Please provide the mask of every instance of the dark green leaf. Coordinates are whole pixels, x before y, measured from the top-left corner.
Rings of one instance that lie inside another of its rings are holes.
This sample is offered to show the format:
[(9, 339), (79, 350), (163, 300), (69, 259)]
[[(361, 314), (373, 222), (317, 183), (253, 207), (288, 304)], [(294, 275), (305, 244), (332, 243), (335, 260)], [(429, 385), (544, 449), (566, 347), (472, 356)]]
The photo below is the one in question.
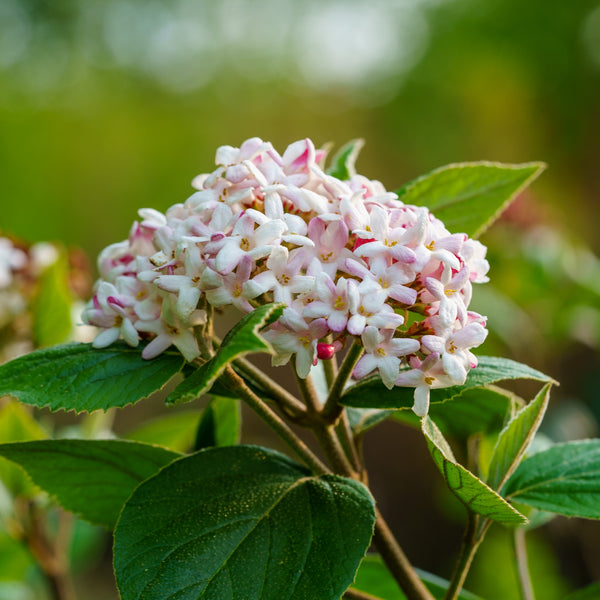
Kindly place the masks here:
[(524, 457), (525, 453), (540, 425), (548, 405), (550, 390), (552, 384), (548, 383), (542, 389), (531, 403), (519, 411), (500, 433), (490, 464), (487, 482), (492, 489), (499, 491)]
[(68, 284), (68, 269), (67, 258), (64, 252), (59, 254), (57, 260), (43, 271), (39, 278), (39, 287), (33, 302), (33, 331), (34, 343), (36, 347), (44, 347), (65, 342), (69, 339), (73, 326), (71, 314), (72, 302), (72, 296)]
[(244, 317), (224, 338), (215, 356), (205, 363), (182, 382), (167, 398), (167, 403), (175, 403), (191, 401), (208, 392), (218, 377), (232, 361), (249, 353), (261, 352), (266, 353), (273, 353), (272, 347), (259, 333), (261, 329), (277, 320), (281, 315), (285, 306), (284, 304), (268, 304), (258, 308)]
[(508, 204), (536, 178), (546, 168), (543, 163), (536, 162), (517, 165), (488, 162), (475, 162), (451, 164), (437, 169), (407, 184), (397, 192), (400, 199), (406, 204), (428, 207), (441, 220), (450, 231), (463, 232), (475, 238), (482, 234), (501, 213)]
[(495, 492), (473, 474), (457, 463), (448, 444), (437, 427), (429, 417), (424, 417), (422, 421), (422, 430), (425, 436), (432, 457), (450, 489), (469, 510), (492, 520), (505, 523), (524, 523), (528, 520), (517, 511)]
[[(406, 596), (399, 588), (397, 583), (390, 573), (379, 555), (369, 554), (362, 560), (354, 582), (352, 588), (380, 597), (386, 600), (406, 600)], [(436, 600), (442, 600), (449, 585), (449, 582), (437, 576), (422, 570), (416, 569), (418, 575), (433, 595)], [(458, 596), (458, 600), (480, 600), (476, 596), (464, 590)]]
[(199, 450), (203, 448), (215, 446), (228, 446), (238, 444), (240, 440), (241, 432), (241, 412), (240, 401), (236, 399), (225, 397), (214, 396), (209, 403), (204, 411), (197, 430), (194, 449)]
[(364, 140), (360, 139), (355, 139), (342, 146), (333, 157), (330, 166), (327, 170), (327, 174), (342, 180), (348, 180), (356, 174), (355, 165), (356, 160), (360, 151), (364, 145)]
[(127, 439), (142, 442), (160, 445), (176, 452), (187, 452), (191, 448), (195, 438), (197, 428), (203, 412), (199, 411), (189, 411), (172, 414), (163, 415), (146, 423), (122, 436)]
[[(520, 379), (529, 379), (547, 382), (554, 382), (552, 378), (538, 371), (520, 363), (508, 359), (482, 356), (478, 358), (479, 363), (478, 367), (470, 371), (464, 385), (445, 388), (432, 389), (430, 393), (430, 403), (436, 403), (443, 402), (461, 395), (466, 390), (483, 386), (505, 380)], [(398, 408), (411, 408), (414, 400), (414, 388), (395, 387), (389, 390), (385, 387), (378, 376), (370, 376), (360, 381), (347, 389), (341, 399), (341, 403), (347, 406), (387, 409)]]
[(123, 505), (133, 490), (140, 482), (154, 474), (162, 467), (180, 456), (161, 447), (120, 440), (66, 440), (44, 440), (0, 445), (0, 455), (20, 465), (37, 485), (54, 497), (63, 508), (79, 514), (88, 521), (108, 527), (113, 527)]
[(600, 580), (584, 588), (578, 590), (571, 594), (563, 600), (598, 600), (600, 597)]
[(178, 352), (168, 351), (151, 360), (142, 360), (140, 349), (132, 348), (122, 342), (106, 348), (96, 349), (90, 344), (68, 344), (33, 352), (0, 366), (0, 396), (5, 395), (13, 396), (22, 402), (40, 407), (48, 407), (52, 410), (64, 409), (78, 412), (121, 407), (138, 401), (164, 386), (166, 382), (182, 368), (185, 360)]
[[(494, 386), (474, 388), (467, 389), (460, 394), (447, 401), (430, 404), (429, 415), (443, 434), (461, 439), (465, 439), (475, 433), (489, 434), (500, 430), (511, 413), (516, 400), (511, 393)], [(393, 419), (420, 429), (421, 424), (420, 420), (412, 411), (402, 410), (393, 411)]]
[(558, 444), (544, 451), (535, 454), (523, 461), (508, 480), (502, 494), (523, 504), (547, 511), (569, 516), (575, 516), (593, 519), (600, 519), (600, 440), (596, 439)]
[(123, 510), (115, 532), (115, 574), (123, 600), (162, 600), (166, 598), (204, 600), (298, 600), (303, 599), (338, 600), (351, 582), (370, 541), (374, 523), (374, 502), (365, 487), (355, 481), (334, 475), (313, 476), (304, 468), (277, 452), (252, 446), (233, 446), (207, 449), (176, 461), (137, 488)]

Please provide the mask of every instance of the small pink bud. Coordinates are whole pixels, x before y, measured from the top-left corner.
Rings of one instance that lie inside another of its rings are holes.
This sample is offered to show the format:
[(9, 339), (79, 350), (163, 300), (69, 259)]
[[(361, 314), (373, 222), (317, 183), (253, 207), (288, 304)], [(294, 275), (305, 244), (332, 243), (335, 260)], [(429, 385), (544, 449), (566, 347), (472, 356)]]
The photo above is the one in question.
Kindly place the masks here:
[(336, 347), (333, 344), (319, 343), (317, 345), (317, 357), (322, 360), (327, 360), (331, 359), (334, 355), (336, 351)]

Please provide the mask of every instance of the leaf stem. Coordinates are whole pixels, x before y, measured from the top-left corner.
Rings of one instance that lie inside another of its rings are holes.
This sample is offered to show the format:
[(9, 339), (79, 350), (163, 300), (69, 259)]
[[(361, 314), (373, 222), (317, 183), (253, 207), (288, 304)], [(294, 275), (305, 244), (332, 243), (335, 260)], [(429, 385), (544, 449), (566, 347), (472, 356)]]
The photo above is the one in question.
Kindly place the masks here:
[(250, 377), (260, 385), (270, 397), (271, 397), (288, 413), (295, 417), (298, 417), (306, 412), (305, 407), (296, 397), (249, 361), (240, 357), (234, 361), (235, 366), (242, 372)]
[(350, 588), (344, 593), (343, 600), (384, 600), (381, 598), (361, 591), (354, 588)]
[(457, 600), (477, 550), (491, 521), (488, 520), (480, 529), (479, 524), (480, 520), (478, 515), (468, 511), (468, 519), (459, 556), (456, 563), (449, 587), (444, 597), (444, 600)]
[(522, 527), (518, 527), (514, 530), (513, 537), (513, 547), (519, 581), (522, 600), (535, 600), (533, 587), (529, 571), (526, 544), (526, 530)]
[(353, 369), (360, 357), (363, 351), (363, 347), (359, 339), (355, 339), (353, 343), (350, 347), (341, 365), (334, 382), (330, 390), (328, 397), (321, 413), (323, 418), (333, 423), (339, 418), (343, 408), (339, 403), (342, 394), (345, 386), (351, 375)]
[(378, 509), (376, 509), (376, 520), (373, 540), (386, 565), (400, 586), (408, 600), (434, 600), (434, 597), (421, 580), (410, 563), (388, 526)]
[(331, 472), (329, 468), (319, 459), (280, 417), (274, 410), (270, 407), (249, 388), (241, 377), (240, 377), (229, 364), (224, 372), (224, 376), (230, 388), (234, 391), (279, 435), (316, 474), (323, 474)]

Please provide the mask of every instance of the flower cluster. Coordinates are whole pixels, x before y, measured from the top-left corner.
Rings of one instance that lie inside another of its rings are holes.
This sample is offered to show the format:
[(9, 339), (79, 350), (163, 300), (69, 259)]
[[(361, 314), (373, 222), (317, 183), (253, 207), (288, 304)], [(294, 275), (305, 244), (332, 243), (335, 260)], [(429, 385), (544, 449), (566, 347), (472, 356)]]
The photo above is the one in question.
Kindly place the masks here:
[[(57, 318), (56, 310), (59, 303), (67, 305), (66, 312), (70, 311), (77, 297), (89, 296), (89, 276), (83, 257), (83, 253), (74, 251), (68, 254), (68, 268), (66, 265), (67, 253), (54, 244), (42, 242), (31, 245), (11, 237), (0, 236), (0, 363), (9, 360), (32, 350), (39, 343), (44, 343), (42, 337), (47, 334), (47, 329), (39, 326), (40, 314), (47, 310), (48, 301), (52, 307), (52, 316), (55, 322)], [(64, 281), (58, 277), (56, 268), (62, 257), (65, 262), (60, 263), (66, 270)], [(41, 298), (45, 299), (46, 307), (42, 306)]]
[(100, 281), (82, 319), (103, 329), (93, 344), (102, 348), (121, 337), (134, 347), (141, 338), (149, 340), (142, 355), (150, 359), (174, 344), (189, 362), (200, 354), (194, 328), (207, 320), (206, 308), (233, 305), (246, 314), (258, 305), (273, 301), (285, 303), (283, 315), (264, 334), (275, 350), (274, 364), (284, 364), (294, 357), (298, 375), (306, 378), (312, 365), (332, 357), (351, 338), (361, 341), (364, 351), (352, 374), (359, 379), (377, 370), (384, 384), (415, 387), (415, 412), (421, 416), (427, 413), (429, 388), (463, 384), (468, 372), (477, 362), (470, 349), (481, 344), (486, 337), (485, 318), (468, 310), (473, 283), (487, 281), (486, 247), (462, 234), (452, 234), (426, 208), (406, 205), (378, 182), (353, 173), (343, 181), (322, 170), (325, 153), (307, 139), (291, 144), (282, 155), (262, 139), (251, 138), (238, 147), (222, 146), (216, 153), (217, 170), (195, 178), (192, 185), (198, 190), (182, 204), (175, 204), (163, 214), (153, 209), (139, 210), (141, 220), (133, 225), (128, 240), (105, 248), (99, 258)]

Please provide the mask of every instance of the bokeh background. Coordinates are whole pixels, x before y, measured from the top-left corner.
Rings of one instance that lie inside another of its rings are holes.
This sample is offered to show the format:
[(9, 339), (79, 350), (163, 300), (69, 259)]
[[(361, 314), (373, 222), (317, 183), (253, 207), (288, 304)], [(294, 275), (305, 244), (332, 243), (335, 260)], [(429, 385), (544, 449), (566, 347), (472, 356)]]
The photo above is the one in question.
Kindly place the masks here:
[[(163, 209), (188, 197), (193, 176), (213, 170), (215, 149), (222, 144), (236, 145), (254, 135), (273, 142), (280, 151), (295, 140), (310, 136), (318, 146), (363, 137), (367, 143), (358, 162), (358, 171), (394, 189), (422, 173), (448, 163), (483, 159), (507, 162), (546, 161), (548, 169), (481, 240), (489, 246), (492, 283), (477, 289), (473, 306), (489, 316), (490, 336), (482, 353), (497, 353), (528, 363), (561, 381), (543, 429), (555, 442), (598, 435), (600, 355), (600, 238), (598, 234), (600, 186), (600, 5), (598, 0), (317, 0), (0, 0), (0, 230), (30, 241), (53, 240), (83, 249), (92, 263), (100, 248), (125, 237), (139, 207)], [(388, 423), (365, 441), (368, 462), (383, 464), (374, 474), (374, 489), (415, 564), (448, 577), (459, 541), (462, 513), (453, 507), (428, 461), (422, 441), (409, 430)], [(558, 519), (530, 535), (534, 582), (540, 599), (559, 600), (576, 587), (600, 579), (600, 527), (594, 522)], [(485, 598), (502, 600), (518, 597), (505, 533), (494, 529), (475, 564), (467, 586)], [(110, 599), (110, 571), (100, 565), (83, 576), (109, 580), (99, 598)], [(257, 426), (247, 434), (250, 441), (261, 441), (267, 434)]]

